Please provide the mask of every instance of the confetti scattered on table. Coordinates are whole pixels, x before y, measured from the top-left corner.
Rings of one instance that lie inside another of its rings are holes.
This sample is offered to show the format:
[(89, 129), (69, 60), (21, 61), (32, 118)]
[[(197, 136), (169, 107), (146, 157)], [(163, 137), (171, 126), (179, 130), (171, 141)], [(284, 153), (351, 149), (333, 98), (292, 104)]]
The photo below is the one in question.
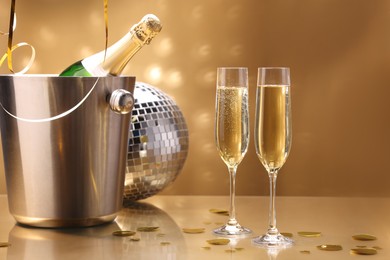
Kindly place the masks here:
[(170, 245), (170, 242), (161, 242), (160, 244), (161, 246), (165, 246)]
[(336, 245), (325, 244), (317, 246), (318, 249), (326, 251), (339, 251), (343, 249), (341, 245)]
[(356, 234), (358, 235), (353, 235), (352, 238), (356, 240), (365, 241), (370, 241), (378, 239), (375, 236), (367, 234)]
[(112, 235), (117, 236), (124, 237), (128, 236), (132, 236), (136, 234), (136, 232), (132, 231), (118, 230), (116, 232), (115, 230), (112, 234)]
[(301, 250), (300, 253), (305, 254), (309, 254), (312, 253), (308, 250)]
[(138, 227), (137, 230), (137, 231), (142, 232), (153, 232), (158, 230), (159, 228), (160, 227), (152, 226), (146, 226), (142, 227)]
[(373, 255), (377, 254), (377, 250), (374, 248), (353, 248), (355, 249), (351, 249), (351, 254), (366, 255)]
[(185, 233), (191, 234), (195, 234), (204, 233), (205, 232), (205, 228), (184, 228), (181, 230)]
[(304, 231), (299, 231), (301, 232), (298, 232), (298, 236), (299, 235), (303, 237), (319, 237), (321, 236), (321, 232)]
[(214, 245), (225, 245), (229, 244), (230, 240), (228, 239), (210, 239), (212, 240), (207, 240), (208, 243)]
[(229, 211), (224, 209), (210, 209), (209, 212), (216, 214), (228, 216), (229, 215)]
[(288, 232), (281, 232), (280, 234), (286, 237), (292, 238), (293, 236), (293, 234)]

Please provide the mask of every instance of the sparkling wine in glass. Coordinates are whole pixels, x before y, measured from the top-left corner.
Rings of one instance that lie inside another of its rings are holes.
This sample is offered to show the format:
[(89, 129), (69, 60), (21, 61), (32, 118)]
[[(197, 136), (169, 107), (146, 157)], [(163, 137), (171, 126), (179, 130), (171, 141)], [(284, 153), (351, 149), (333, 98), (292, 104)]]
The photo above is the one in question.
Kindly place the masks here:
[(236, 219), (235, 200), (235, 180), (237, 168), (247, 151), (249, 140), (249, 124), (248, 101), (248, 68), (243, 68), (230, 67), (226, 68), (218, 68), (217, 73), (216, 107), (215, 136), (217, 148), (222, 159), (228, 168), (230, 179), (230, 200), (229, 219), (227, 223), (221, 227), (214, 230), (214, 234), (222, 236), (240, 236), (250, 234), (252, 231), (241, 226)]
[(279, 67), (263, 67), (258, 69), (258, 78), (256, 96), (256, 106), (255, 129), (254, 133), (255, 137), (255, 145), (257, 156), (267, 171), (270, 179), (270, 193), (269, 226), (266, 234), (254, 239), (252, 243), (268, 247), (273, 247), (278, 246), (283, 247), (290, 246), (294, 241), (280, 234), (276, 226), (275, 193), (277, 176), (280, 169), (286, 161), (290, 151), (292, 137), (291, 114), (290, 75), (289, 68)]

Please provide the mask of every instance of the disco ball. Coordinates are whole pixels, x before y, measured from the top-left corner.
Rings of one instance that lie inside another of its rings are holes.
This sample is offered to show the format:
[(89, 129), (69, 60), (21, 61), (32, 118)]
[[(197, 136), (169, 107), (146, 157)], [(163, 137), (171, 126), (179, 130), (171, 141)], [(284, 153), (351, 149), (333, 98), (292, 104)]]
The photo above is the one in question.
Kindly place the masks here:
[(189, 140), (187, 126), (183, 114), (172, 98), (160, 90), (146, 83), (136, 82), (134, 91), (135, 103), (132, 112), (132, 121), (129, 130), (128, 149), (127, 164), (125, 177), (124, 200), (130, 200), (134, 201), (149, 197), (157, 193), (173, 182), (183, 167), (188, 153)]

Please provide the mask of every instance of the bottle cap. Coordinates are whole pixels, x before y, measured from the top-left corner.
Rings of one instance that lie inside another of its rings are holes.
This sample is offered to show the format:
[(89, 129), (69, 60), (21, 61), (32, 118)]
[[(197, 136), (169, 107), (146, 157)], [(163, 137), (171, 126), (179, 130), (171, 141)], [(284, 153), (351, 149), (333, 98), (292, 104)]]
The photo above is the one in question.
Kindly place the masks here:
[(135, 34), (139, 40), (143, 42), (143, 44), (149, 44), (154, 37), (161, 31), (162, 27), (160, 20), (154, 15), (152, 14), (148, 14), (143, 17), (139, 23), (134, 25), (131, 29)]

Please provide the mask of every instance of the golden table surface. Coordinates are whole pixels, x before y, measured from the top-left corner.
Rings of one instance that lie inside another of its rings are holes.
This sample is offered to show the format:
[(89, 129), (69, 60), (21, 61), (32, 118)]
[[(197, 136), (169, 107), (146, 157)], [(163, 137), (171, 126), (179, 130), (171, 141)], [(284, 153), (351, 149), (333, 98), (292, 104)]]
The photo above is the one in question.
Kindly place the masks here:
[[(227, 208), (229, 199), (225, 196), (170, 196), (158, 195), (147, 199), (130, 207), (123, 208), (114, 222), (96, 227), (72, 229), (53, 229), (29, 228), (18, 225), (9, 213), (6, 195), (0, 195), (0, 242), (8, 242), (12, 245), (8, 247), (0, 247), (0, 259), (139, 259), (202, 259), (237, 259), (317, 259), (390, 259), (390, 198), (293, 197), (278, 197), (276, 202), (279, 231), (292, 233), (295, 243), (292, 247), (278, 252), (256, 247), (251, 242), (251, 238), (264, 232), (267, 228), (268, 208), (268, 198), (256, 196), (237, 197), (237, 218), (242, 225), (252, 229), (254, 233), (251, 237), (231, 241), (229, 245), (209, 245), (206, 241), (217, 237), (212, 234), (212, 230), (227, 220), (226, 216), (208, 212), (213, 208)], [(116, 237), (111, 234), (116, 230), (134, 230), (142, 226), (159, 226), (156, 232), (137, 232), (136, 236), (140, 241), (131, 241), (129, 237)], [(354, 255), (349, 251), (357, 246), (380, 247), (375, 255)], [(372, 234), (378, 239), (374, 241), (357, 241), (351, 238), (353, 234)], [(322, 251), (316, 248), (322, 244), (338, 244), (344, 248), (340, 251)], [(309, 238), (299, 236), (298, 231), (320, 231), (322, 236)], [(191, 234), (183, 233), (182, 228), (205, 228), (205, 232), (200, 234)]]

